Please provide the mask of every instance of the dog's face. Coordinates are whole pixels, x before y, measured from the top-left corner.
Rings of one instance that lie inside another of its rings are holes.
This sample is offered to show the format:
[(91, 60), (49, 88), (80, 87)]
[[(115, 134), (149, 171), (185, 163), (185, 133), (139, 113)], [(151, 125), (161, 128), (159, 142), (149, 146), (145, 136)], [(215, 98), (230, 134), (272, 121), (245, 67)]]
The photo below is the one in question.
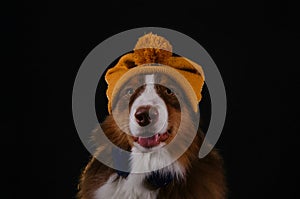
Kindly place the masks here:
[[(182, 92), (175, 82), (166, 75), (162, 74), (146, 74), (144, 75), (140, 75), (131, 79), (123, 85), (118, 95), (117, 100), (113, 105), (113, 110), (114, 118), (119, 121), (117, 122), (121, 129), (127, 133), (130, 145), (138, 147), (142, 151), (150, 151), (154, 149), (160, 148), (171, 142), (176, 135), (181, 121), (182, 112), (179, 100), (182, 96)], [(142, 85), (137, 87), (136, 85)]]
[[(130, 171), (138, 173), (144, 172), (148, 172), (162, 169), (168, 173), (169, 172), (178, 177), (184, 176), (185, 168), (191, 164), (190, 160), (196, 158), (199, 148), (197, 134), (199, 118), (199, 113), (195, 112), (188, 98), (189, 91), (183, 89), (184, 86), (180, 84), (167, 74), (156, 73), (152, 74), (141, 74), (132, 77), (122, 83), (114, 97), (111, 105), (112, 109), (111, 113), (101, 125), (101, 128), (112, 143), (119, 148), (130, 152)], [(104, 139), (101, 138), (101, 133), (96, 130), (94, 133), (94, 139), (99, 145), (99, 151), (103, 150), (106, 144)]]

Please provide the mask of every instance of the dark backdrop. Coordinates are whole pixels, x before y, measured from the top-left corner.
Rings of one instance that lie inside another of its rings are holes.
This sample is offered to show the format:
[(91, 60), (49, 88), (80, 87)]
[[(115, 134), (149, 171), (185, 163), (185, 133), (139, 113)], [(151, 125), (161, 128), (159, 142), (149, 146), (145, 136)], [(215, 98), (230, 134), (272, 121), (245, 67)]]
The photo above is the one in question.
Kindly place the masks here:
[[(227, 117), (223, 132), (217, 146), (224, 158), (229, 186), (229, 198), (235, 199), (246, 198), (287, 198), (294, 198), (296, 194), (295, 188), (288, 192), (284, 187), (285, 181), (280, 180), (282, 176), (282, 132), (280, 118), (288, 113), (279, 111), (279, 105), (289, 110), (289, 103), (284, 103), (279, 100), (283, 95), (283, 86), (288, 84), (282, 80), (285, 70), (289, 70), (297, 54), (292, 47), (299, 45), (299, 33), (296, 29), (298, 23), (294, 5), (277, 1), (269, 4), (262, 1), (258, 3), (244, 3), (228, 1), (221, 3), (215, 1), (193, 4), (186, 1), (165, 3), (148, 1), (134, 1), (108, 1), (102, 4), (82, 3), (51, 3), (28, 2), (24, 3), (11, 3), (2, 7), (1, 18), (2, 47), (4, 56), (1, 75), (3, 90), (1, 95), (3, 119), (1, 123), (3, 161), (2, 161), (4, 181), (4, 198), (74, 198), (79, 175), (89, 158), (89, 154), (81, 142), (74, 127), (71, 108), (73, 83), (77, 72), (83, 60), (94, 47), (107, 38), (119, 32), (138, 27), (153, 26), (169, 28), (182, 32), (199, 42), (208, 52), (217, 64), (225, 84), (228, 101)], [(299, 86), (299, 80), (292, 82)]]

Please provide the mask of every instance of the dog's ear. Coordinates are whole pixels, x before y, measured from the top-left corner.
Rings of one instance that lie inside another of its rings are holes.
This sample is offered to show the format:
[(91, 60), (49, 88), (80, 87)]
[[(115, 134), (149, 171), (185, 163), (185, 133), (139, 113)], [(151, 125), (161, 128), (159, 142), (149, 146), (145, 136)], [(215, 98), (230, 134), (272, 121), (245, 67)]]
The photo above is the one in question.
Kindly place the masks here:
[(123, 56), (122, 56), (118, 62), (115, 67), (109, 69), (106, 74), (105, 76), (105, 80), (108, 86), (107, 89), (106, 93), (108, 100), (108, 109), (109, 113), (111, 113), (112, 99), (111, 99), (113, 91), (117, 82), (120, 78), (122, 76), (131, 68), (135, 67), (136, 65), (133, 53), (129, 53)]
[(203, 70), (201, 66), (190, 60), (186, 58), (182, 57), (176, 57), (172, 56), (167, 60), (166, 65), (171, 66), (179, 72), (187, 80), (192, 87), (195, 94), (196, 94), (197, 100), (199, 102), (200, 102), (202, 97), (201, 92), (204, 84), (205, 78)]

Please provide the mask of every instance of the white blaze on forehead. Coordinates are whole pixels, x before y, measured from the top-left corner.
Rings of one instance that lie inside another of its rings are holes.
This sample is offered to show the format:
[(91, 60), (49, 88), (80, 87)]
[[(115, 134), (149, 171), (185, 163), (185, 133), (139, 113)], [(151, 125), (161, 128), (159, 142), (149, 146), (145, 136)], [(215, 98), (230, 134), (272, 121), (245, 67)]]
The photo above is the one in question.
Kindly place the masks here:
[[(130, 130), (132, 135), (137, 136), (147, 137), (159, 133), (163, 133), (167, 131), (168, 123), (168, 113), (166, 105), (163, 99), (158, 95), (156, 90), (155, 87), (155, 77), (154, 73), (149, 75), (145, 75), (144, 81), (146, 86), (145, 87), (144, 91), (140, 94), (140, 96), (136, 98), (132, 105), (130, 112), (130, 117), (129, 124)], [(148, 125), (144, 127), (139, 126), (139, 124), (137, 123), (134, 115), (137, 110), (137, 109), (142, 106), (149, 106), (157, 108), (158, 112), (158, 121), (155, 123), (151, 123)], [(145, 132), (149, 133), (147, 134), (149, 135), (145, 135)]]
[(155, 79), (154, 74), (150, 75), (146, 75), (145, 78), (145, 85), (146, 85), (144, 93), (142, 94), (146, 101), (147, 100), (151, 100), (153, 98), (158, 98), (156, 97), (160, 98), (157, 94), (155, 88)]
[(155, 81), (154, 74), (150, 75), (146, 75), (145, 78), (145, 83), (149, 89), (150, 86), (151, 87), (155, 88), (154, 87)]

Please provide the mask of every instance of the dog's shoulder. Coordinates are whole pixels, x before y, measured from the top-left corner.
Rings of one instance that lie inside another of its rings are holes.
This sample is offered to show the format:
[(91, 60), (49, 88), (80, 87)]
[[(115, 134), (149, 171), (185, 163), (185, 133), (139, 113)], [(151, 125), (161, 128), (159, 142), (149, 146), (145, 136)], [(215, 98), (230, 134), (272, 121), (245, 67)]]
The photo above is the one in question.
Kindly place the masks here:
[(94, 192), (105, 183), (114, 172), (114, 170), (105, 165), (100, 162), (94, 157), (93, 156), (83, 171), (81, 175), (80, 180), (78, 187), (79, 191), (76, 197), (82, 199), (93, 198)]

